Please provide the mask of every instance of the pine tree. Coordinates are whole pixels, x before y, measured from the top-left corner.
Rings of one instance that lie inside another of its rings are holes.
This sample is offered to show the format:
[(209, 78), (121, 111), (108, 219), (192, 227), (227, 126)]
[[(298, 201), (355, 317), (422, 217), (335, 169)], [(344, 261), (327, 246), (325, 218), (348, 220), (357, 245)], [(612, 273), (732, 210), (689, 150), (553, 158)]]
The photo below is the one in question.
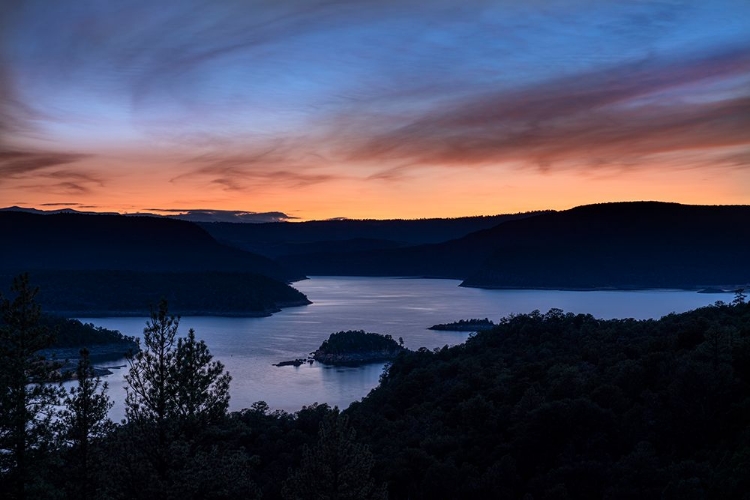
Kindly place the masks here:
[(143, 334), (143, 345), (140, 351), (129, 358), (130, 369), (126, 377), (126, 416), (142, 451), (156, 474), (158, 484), (154, 484), (155, 491), (167, 487), (170, 469), (174, 466), (173, 453), (169, 448), (179, 448), (185, 444), (177, 441), (190, 437), (191, 432), (224, 416), (228, 407), (230, 377), (221, 363), (212, 361), (212, 357), (205, 343), (195, 339), (195, 332), (191, 329), (187, 338), (177, 339), (179, 318), (169, 315), (167, 302), (162, 299), (157, 310), (152, 312)]
[(221, 362), (213, 361), (208, 348), (203, 340), (197, 341), (195, 337), (195, 331), (190, 329), (187, 338), (178, 338), (175, 359), (170, 375), (171, 382), (176, 385), (176, 411), (180, 420), (191, 425), (204, 425), (215, 422), (225, 415), (229, 404), (229, 386), (231, 379)]
[(169, 315), (166, 300), (161, 300), (157, 311), (152, 310), (150, 319), (143, 331), (143, 348), (129, 358), (129, 373), (125, 375), (126, 387), (125, 413), (128, 421), (142, 440), (141, 446), (154, 468), (159, 480), (164, 481), (167, 475), (168, 461), (168, 445), (170, 440), (170, 418), (175, 416), (176, 387), (170, 379), (170, 373), (175, 362), (175, 345), (179, 319)]
[(38, 486), (43, 479), (42, 474), (31, 472), (41, 464), (46, 452), (52, 444), (56, 407), (64, 393), (59, 385), (47, 383), (54, 374), (57, 367), (38, 354), (40, 350), (49, 347), (53, 341), (53, 333), (40, 323), (41, 310), (35, 299), (39, 289), (30, 287), (28, 274), (23, 274), (13, 279), (11, 291), (16, 296), (12, 300), (0, 296), (0, 312), (2, 316), (0, 327), (0, 474), (4, 474), (3, 482), (7, 481), (7, 490), (11, 498), (25, 499), (28, 491)]
[(90, 445), (92, 440), (108, 435), (113, 429), (114, 425), (107, 416), (109, 410), (113, 405), (106, 393), (108, 385), (95, 375), (89, 356), (88, 350), (84, 348), (80, 352), (80, 357), (76, 372), (78, 386), (71, 388), (64, 402), (64, 408), (60, 415), (60, 423), (63, 429), (61, 436), (63, 446), (68, 447), (69, 487), (69, 497), (83, 499), (91, 498), (96, 488), (95, 464)]
[(125, 377), (126, 383), (126, 417), (130, 422), (153, 422), (159, 425), (164, 425), (167, 419), (175, 413), (176, 389), (169, 379), (175, 360), (175, 347), (179, 318), (169, 315), (166, 301), (162, 300), (157, 311), (152, 310), (151, 317), (143, 331), (143, 346), (138, 352), (129, 357), (129, 372)]

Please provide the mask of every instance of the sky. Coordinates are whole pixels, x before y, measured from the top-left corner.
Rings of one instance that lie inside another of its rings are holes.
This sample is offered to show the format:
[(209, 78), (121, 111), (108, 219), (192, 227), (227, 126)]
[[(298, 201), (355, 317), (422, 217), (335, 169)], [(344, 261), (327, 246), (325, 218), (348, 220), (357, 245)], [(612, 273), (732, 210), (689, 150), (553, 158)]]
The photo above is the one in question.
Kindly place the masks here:
[(173, 214), (217, 211), (268, 220), (453, 217), (567, 208), (589, 203), (654, 199), (694, 204), (750, 204), (750, 3), (746, 0), (679, 1), (533, 0), (460, 1), (364, 0), (338, 1), (292, 0), (3, 0), (0, 4), (0, 206)]

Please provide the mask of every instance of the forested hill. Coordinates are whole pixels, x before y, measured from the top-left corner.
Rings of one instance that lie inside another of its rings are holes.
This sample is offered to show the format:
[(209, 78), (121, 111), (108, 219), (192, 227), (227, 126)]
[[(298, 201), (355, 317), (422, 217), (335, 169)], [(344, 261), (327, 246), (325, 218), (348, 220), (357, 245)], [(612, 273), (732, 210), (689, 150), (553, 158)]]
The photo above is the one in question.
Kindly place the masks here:
[(155, 217), (129, 217), (116, 215), (48, 214), (42, 215), (9, 211), (0, 213), (0, 230), (4, 243), (0, 248), (0, 290), (8, 286), (15, 275), (28, 271), (34, 283), (41, 287), (40, 301), (46, 310), (69, 316), (116, 315), (144, 315), (163, 297), (168, 299), (177, 314), (263, 316), (278, 311), (280, 307), (309, 304), (307, 298), (284, 282), (304, 278), (268, 258), (219, 244), (195, 223)]
[(464, 344), (432, 351), (424, 349), (399, 356), (381, 379), (380, 386), (345, 412), (376, 458), (376, 479), (387, 482), (391, 499), (424, 498), (464, 498), (625, 499), (748, 498), (750, 472), (750, 305), (736, 301), (734, 305), (719, 305), (656, 320), (600, 320), (588, 315), (566, 314), (559, 310), (504, 318), (494, 330), (478, 333)]
[(400, 248), (340, 253), (322, 252), (283, 258), (282, 262), (310, 275), (424, 276), (463, 279), (465, 286), (521, 288), (630, 288), (671, 287), (690, 288), (714, 285), (736, 285), (750, 282), (750, 206), (696, 206), (651, 202), (634, 202), (590, 205), (559, 212), (548, 212), (517, 220), (511, 220), (457, 239), (441, 243)]
[(624, 288), (661, 287), (689, 288), (716, 285), (750, 284), (750, 206), (692, 206), (662, 203), (613, 203), (585, 206), (502, 225), (486, 233), (474, 243), (493, 247), (494, 253), (463, 282), (467, 286), (500, 287)]
[[(177, 315), (256, 316), (267, 316), (285, 307), (306, 305), (310, 303), (306, 296), (286, 283), (253, 273), (227, 272), (150, 272), (95, 270), (43, 270), (30, 273), (30, 278), (40, 289), (38, 301), (46, 311), (69, 317), (120, 316), (147, 316), (152, 308), (163, 298), (169, 301), (172, 311)], [(0, 292), (7, 294), (7, 288), (14, 277), (0, 273)]]
[(271, 257), (289, 256), (321, 252), (335, 253), (394, 248), (416, 245), (438, 243), (462, 237), (476, 231), (493, 227), (506, 221), (530, 217), (545, 212), (528, 212), (530, 213), (443, 219), (392, 220), (335, 220), (300, 222), (280, 222), (257, 224), (244, 224), (215, 222), (199, 224), (220, 242)]
[(183, 221), (151, 217), (129, 217), (117, 215), (97, 215), (65, 214), (43, 215), (10, 211), (0, 213), (0, 233), (5, 243), (0, 248), (0, 270), (8, 273), (38, 270), (111, 270), (149, 272), (204, 272), (211, 271), (257, 273), (284, 281), (299, 279), (302, 275), (292, 273), (271, 259), (220, 244), (204, 230), (195, 224)]

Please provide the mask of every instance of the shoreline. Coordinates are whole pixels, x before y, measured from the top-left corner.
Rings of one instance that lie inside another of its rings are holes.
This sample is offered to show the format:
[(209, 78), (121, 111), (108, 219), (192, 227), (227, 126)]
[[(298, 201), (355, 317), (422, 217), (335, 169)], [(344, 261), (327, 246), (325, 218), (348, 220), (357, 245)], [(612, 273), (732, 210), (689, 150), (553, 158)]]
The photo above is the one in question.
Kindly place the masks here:
[(679, 287), (642, 286), (586, 287), (542, 286), (516, 286), (473, 284), (467, 284), (465, 279), (456, 277), (427, 275), (354, 275), (345, 274), (341, 275), (310, 275), (307, 279), (324, 278), (344, 278), (388, 279), (411, 280), (442, 280), (459, 282), (458, 286), (464, 288), (471, 288), (493, 290), (537, 290), (560, 291), (653, 291), (657, 290), (672, 291), (692, 291), (698, 293), (715, 294), (734, 293), (739, 287), (750, 291), (750, 284), (730, 285), (725, 284), (717, 285), (695, 285)]
[(457, 286), (465, 288), (471, 288), (491, 290), (534, 290), (549, 291), (606, 292), (610, 291), (613, 292), (662, 291), (682, 291), (706, 294), (733, 294), (737, 288), (746, 288), (748, 285), (740, 285), (732, 287), (720, 286), (702, 286), (680, 287), (635, 286), (629, 287), (587, 287), (529, 286), (525, 287), (496, 285), (468, 284), (462, 282)]
[[(219, 311), (208, 309), (197, 309), (179, 310), (175, 312), (174, 316), (187, 317), (195, 316), (212, 317), (246, 317), (250, 318), (265, 317), (269, 317), (287, 308), (307, 306), (313, 303), (307, 298), (306, 300), (278, 303), (275, 309), (268, 309), (261, 311)], [(71, 311), (50, 309), (45, 312), (70, 318), (96, 318), (119, 317), (148, 317), (150, 314), (150, 310), (129, 310), (125, 311), (119, 310), (75, 310)]]

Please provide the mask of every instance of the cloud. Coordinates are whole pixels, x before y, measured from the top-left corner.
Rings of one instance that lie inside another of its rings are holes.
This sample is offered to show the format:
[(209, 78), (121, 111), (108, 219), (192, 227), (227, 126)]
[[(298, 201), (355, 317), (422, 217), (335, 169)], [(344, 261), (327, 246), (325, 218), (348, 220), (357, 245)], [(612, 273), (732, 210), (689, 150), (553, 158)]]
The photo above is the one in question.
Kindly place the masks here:
[[(202, 165), (172, 179), (201, 178), (228, 191), (242, 191), (273, 183), (294, 188), (358, 175), (350, 169), (358, 164), (383, 165), (376, 173), (363, 176), (370, 180), (402, 182), (415, 178), (414, 173), (426, 166), (473, 167), (507, 162), (532, 166), (543, 172), (559, 169), (599, 170), (607, 168), (648, 168), (656, 163), (686, 168), (713, 167), (749, 168), (746, 150), (750, 150), (750, 46), (740, 46), (702, 56), (668, 61), (657, 57), (571, 75), (513, 89), (488, 90), (486, 85), (469, 86), (458, 93), (451, 82), (432, 82), (429, 105), (418, 109), (407, 108), (388, 113), (375, 107), (359, 106), (340, 110), (335, 119), (321, 122), (314, 136), (250, 141), (246, 153), (200, 155), (187, 163)], [(404, 88), (397, 99), (421, 98), (418, 88)], [(322, 165), (349, 165), (333, 174), (315, 172)], [(384, 104), (391, 92), (369, 95), (373, 102)]]
[[(119, 200), (145, 165), (158, 165), (173, 184), (164, 190), (185, 193), (194, 189), (221, 191), (220, 200), (246, 198), (249, 191), (261, 195), (304, 188), (351, 179), (381, 190), (387, 182), (419, 187), (425, 167), (474, 168), (498, 163), (547, 171), (575, 168), (584, 173), (616, 168), (651, 168), (658, 166), (748, 168), (750, 151), (750, 53), (746, 5), (725, 3), (552, 1), (471, 0), (467, 2), (400, 0), (294, 0), (286, 1), (128, 0), (70, 5), (48, 0), (0, 1), (0, 186), (9, 192), (24, 189), (72, 196), (106, 190)], [(84, 152), (96, 152), (104, 160), (91, 171)]]
[[(22, 151), (14, 150), (4, 150), (0, 149), (0, 183), (4, 179), (15, 179), (34, 174), (41, 170), (49, 169), (49, 168), (76, 162), (81, 160), (91, 155), (67, 153)], [(70, 175), (76, 175), (74, 172)], [(51, 175), (55, 175), (54, 171)]]
[[(746, 85), (750, 77), (750, 48), (744, 47), (709, 57), (672, 63), (659, 60), (638, 63), (546, 82), (529, 88), (472, 95), (458, 102), (431, 109), (404, 124), (375, 122), (375, 134), (364, 127), (348, 137), (351, 146), (348, 161), (399, 162), (401, 166), (384, 170), (373, 177), (383, 179), (398, 178), (411, 168), (422, 165), (471, 165), (510, 161), (528, 162), (544, 170), (570, 164), (587, 167), (626, 163), (648, 156), (687, 150), (695, 152), (717, 148), (750, 146), (750, 88)], [(737, 79), (737, 88), (722, 92), (715, 91), (712, 86)], [(742, 155), (733, 158), (743, 168), (750, 167)]]
[(217, 155), (203, 155), (187, 161), (188, 164), (201, 163), (205, 165), (190, 170), (172, 179), (172, 183), (195, 179), (219, 186), (228, 191), (242, 191), (254, 189), (260, 186), (276, 185), (288, 188), (300, 188), (333, 180), (342, 177), (338, 175), (311, 172), (321, 157), (310, 151), (303, 153), (306, 146), (302, 146), (303, 158), (296, 149), (273, 147), (249, 154), (225, 156)]
[(78, 195), (91, 193), (94, 187), (104, 187), (104, 178), (83, 168), (63, 167), (78, 162), (91, 156), (86, 154), (13, 150), (9, 149), (0, 150), (0, 185), (13, 182), (18, 189), (65, 195)]
[(256, 212), (208, 209), (169, 209), (149, 208), (145, 211), (152, 211), (164, 214), (168, 217), (195, 222), (217, 222), (250, 223), (282, 222), (297, 219), (282, 212)]
[(35, 191), (47, 194), (64, 195), (62, 196), (73, 195), (85, 195), (94, 192), (87, 185), (80, 183), (69, 181), (62, 181), (64, 182), (46, 183), (39, 183), (19, 184), (18, 188), (31, 192)]

